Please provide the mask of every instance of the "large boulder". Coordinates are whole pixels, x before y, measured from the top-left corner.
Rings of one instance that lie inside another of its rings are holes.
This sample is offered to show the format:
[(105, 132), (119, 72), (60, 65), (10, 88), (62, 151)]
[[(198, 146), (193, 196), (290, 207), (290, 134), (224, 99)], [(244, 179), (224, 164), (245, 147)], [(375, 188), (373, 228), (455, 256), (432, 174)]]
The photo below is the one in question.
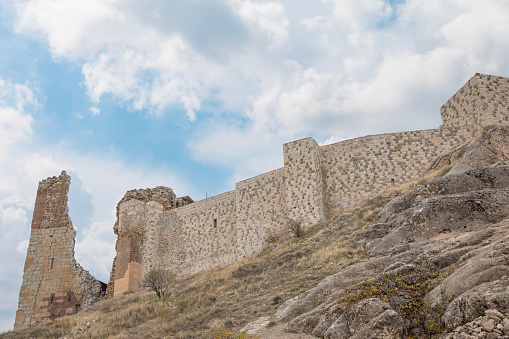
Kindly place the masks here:
[(369, 298), (361, 301), (349, 309), (332, 324), (324, 334), (324, 339), (353, 338), (399, 338), (402, 333), (404, 326), (404, 319), (396, 312), (392, 308), (387, 302), (376, 298)]
[(402, 244), (429, 239), (442, 233), (461, 232), (467, 232), (480, 229), (509, 217), (509, 189), (483, 189), (464, 193), (433, 196), (424, 200), (394, 217), (391, 223), (392, 229), (379, 243), (369, 251), (374, 254), (379, 254), (388, 252), (395, 246)]
[(313, 310), (321, 304), (329, 300), (337, 292), (341, 290), (355, 285), (363, 281), (366, 276), (373, 276), (379, 274), (387, 266), (394, 262), (394, 259), (386, 257), (374, 258), (369, 261), (350, 266), (335, 274), (326, 278), (322, 281), (314, 288), (298, 296), (288, 300), (279, 307), (275, 316), (275, 322), (287, 322), (295, 318), (300, 315)]
[(460, 194), (487, 189), (503, 189), (509, 187), (509, 163), (500, 163), (496, 166), (492, 166), (485, 168), (447, 176), (433, 180), (412, 189), (407, 193), (392, 200), (384, 207), (377, 217), (378, 223), (388, 223), (392, 221), (402, 212), (418, 205), (428, 198), (449, 195)]
[(486, 310), (496, 308), (502, 312), (509, 313), (509, 279), (497, 280), (481, 284), (465, 292), (453, 300), (447, 309), (443, 317), (444, 323), (447, 329), (451, 330), (461, 325), (469, 322), (480, 316), (484, 315)]
[(465, 153), (449, 172), (448, 175), (456, 174), (468, 171), (474, 169), (478, 169), (486, 167), (497, 162), (509, 160), (509, 126), (490, 126), (485, 128), (485, 129), (480, 137), (472, 143)]
[[(447, 305), (450, 301), (455, 299), (464, 293), (484, 283), (502, 279), (506, 280), (509, 279), (509, 235), (507, 235), (479, 249), (478, 254), (473, 256), (462, 265), (456, 269), (442, 282), (427, 295), (425, 300), (429, 302), (433, 305)], [(509, 219), (497, 225), (500, 229), (509, 227)]]

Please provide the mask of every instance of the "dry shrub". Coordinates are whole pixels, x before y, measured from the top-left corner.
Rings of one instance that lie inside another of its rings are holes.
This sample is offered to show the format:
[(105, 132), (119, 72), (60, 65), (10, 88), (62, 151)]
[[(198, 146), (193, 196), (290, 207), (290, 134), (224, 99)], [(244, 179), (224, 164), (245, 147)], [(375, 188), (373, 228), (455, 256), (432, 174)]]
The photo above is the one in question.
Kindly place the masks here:
[(141, 288), (148, 289), (155, 291), (159, 299), (164, 299), (166, 293), (175, 280), (176, 274), (169, 270), (159, 269), (151, 269), (143, 278), (140, 284)]
[(303, 222), (302, 219), (297, 219), (295, 220), (288, 218), (286, 222), (289, 232), (296, 236), (297, 238), (301, 238), (304, 234)]

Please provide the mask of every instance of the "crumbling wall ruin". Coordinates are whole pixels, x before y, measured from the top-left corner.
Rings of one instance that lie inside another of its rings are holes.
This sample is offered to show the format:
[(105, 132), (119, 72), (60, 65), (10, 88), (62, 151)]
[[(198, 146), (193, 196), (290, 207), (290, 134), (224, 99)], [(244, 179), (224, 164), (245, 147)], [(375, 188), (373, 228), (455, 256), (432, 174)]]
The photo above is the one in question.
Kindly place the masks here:
[[(306, 226), (324, 220), (331, 211), (340, 207), (351, 207), (363, 200), (375, 197), (382, 191), (417, 178), (424, 173), (441, 153), (453, 147), (468, 143), (480, 134), (484, 127), (491, 124), (506, 124), (509, 119), (509, 79), (481, 74), (477, 74), (441, 108), (443, 126), (436, 129), (367, 136), (320, 147), (311, 137), (283, 144), (284, 167), (237, 183), (234, 190), (195, 203), (189, 196), (177, 198), (172, 189), (163, 187), (129, 191), (117, 205), (117, 221), (113, 229), (117, 235), (116, 251), (107, 292), (109, 297), (140, 289), (139, 284), (145, 272), (153, 268), (171, 269), (180, 275), (187, 275), (236, 261), (261, 249), (268, 237), (285, 230), (285, 223), (288, 219), (299, 220)], [(48, 178), (40, 184), (31, 236), (16, 322), (16, 329), (46, 317), (51, 317), (73, 312), (86, 303), (86, 291), (98, 288), (86, 288), (76, 276), (76, 272), (82, 272), (74, 260), (74, 232), (66, 211), (68, 182), (65, 172), (58, 178)], [(46, 273), (57, 263), (65, 288)], [(61, 250), (52, 237), (58, 238), (64, 245)], [(72, 258), (60, 264), (59, 258)]]
[(14, 327), (15, 331), (47, 318), (54, 318), (74, 313), (90, 305), (100, 299), (104, 294), (106, 285), (98, 281), (79, 265), (74, 259), (75, 232), (68, 214), (67, 199), (70, 182), (70, 178), (64, 170), (59, 177), (51, 177), (41, 181), (38, 188), (32, 222), (30, 239), (24, 269), (23, 280), (20, 292)]

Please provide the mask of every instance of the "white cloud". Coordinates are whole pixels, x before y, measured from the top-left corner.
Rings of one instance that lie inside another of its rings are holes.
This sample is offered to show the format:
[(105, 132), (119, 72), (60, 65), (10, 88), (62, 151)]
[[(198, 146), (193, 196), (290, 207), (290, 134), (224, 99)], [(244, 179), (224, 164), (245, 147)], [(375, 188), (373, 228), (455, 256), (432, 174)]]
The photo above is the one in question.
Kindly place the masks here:
[(23, 111), (28, 107), (36, 107), (37, 103), (32, 92), (25, 86), (8, 82), (0, 79), (0, 156), (7, 151), (9, 146), (13, 143), (18, 142), (25, 141), (29, 139), (32, 133), (32, 117)]
[(337, 143), (341, 141), (344, 141), (346, 138), (340, 136), (336, 136), (334, 135), (324, 141), (319, 143), (320, 146), (332, 144)]
[[(460, 85), (476, 72), (488, 72), (509, 76), (509, 63), (505, 57), (509, 51), (508, 26), (509, 3), (501, 0), (474, 1), (452, 0), (408, 1), (392, 6), (384, 0), (326, 0), (317, 5), (312, 2), (222, 0), (185, 2), (152, 0), (142, 5), (136, 1), (29, 0), (17, 6), (19, 32), (45, 36), (55, 57), (69, 59), (82, 65), (85, 86), (91, 99), (98, 104), (105, 94), (112, 94), (132, 110), (145, 110), (156, 115), (167, 114), (171, 106), (179, 105), (190, 121), (197, 121), (204, 114), (228, 111), (228, 115), (217, 117), (224, 129), (242, 136), (246, 129), (236, 124), (238, 120), (246, 120), (251, 127), (248, 133), (261, 139), (272, 134), (287, 141), (297, 136), (312, 135), (322, 141), (333, 135), (349, 138), (365, 134), (434, 127), (440, 125), (439, 108)], [(196, 160), (206, 161), (205, 151), (210, 147), (199, 138), (189, 144)], [(245, 151), (238, 153), (248, 157), (256, 152), (246, 143), (241, 143)], [(213, 152), (219, 158), (226, 156), (226, 147)], [(216, 135), (211, 124), (202, 135)]]
[(37, 102), (31, 90), (26, 86), (11, 83), (0, 79), (0, 161), (1, 165), (0, 172), (0, 254), (3, 258), (9, 258), (0, 268), (0, 311), (2, 318), (0, 322), (0, 330), (11, 328), (12, 324), (8, 322), (15, 317), (10, 317), (6, 320), (3, 315), (16, 307), (19, 288), (21, 281), (23, 264), (26, 253), (22, 253), (23, 245), (29, 234), (27, 213), (29, 213), (32, 202), (28, 181), (19, 171), (18, 164), (20, 154), (32, 135), (32, 116), (24, 110), (30, 110), (37, 106)]
[[(318, 15), (313, 11), (291, 11), (292, 2), (240, 1), (236, 0), (186, 3), (153, 1), (143, 6), (133, 1), (65, 1), (33, 0), (18, 5), (18, 28), (20, 32), (43, 35), (47, 40), (55, 57), (69, 58), (82, 64), (86, 87), (92, 100), (98, 103), (104, 94), (112, 94), (129, 105), (132, 110), (147, 110), (155, 114), (162, 114), (173, 104), (181, 105), (192, 122), (199, 118), (205, 100), (220, 102), (220, 108), (234, 111), (250, 119), (254, 125), (263, 125), (287, 136), (301, 134), (333, 134), (332, 129), (348, 130), (352, 136), (368, 129), (351, 131), (352, 125), (389, 126), (369, 122), (381, 114), (397, 117), (412, 116), (411, 98), (424, 96), (435, 88), (448, 90), (477, 71), (499, 73), (507, 72), (508, 66), (504, 56), (508, 51), (507, 26), (508, 3), (497, 0), (483, 2), (452, 0), (408, 1), (393, 7), (383, 0), (326, 0), (324, 9)], [(424, 108), (437, 116), (438, 102)], [(305, 48), (320, 51), (314, 54), (302, 52)], [(436, 123), (435, 119), (428, 119), (427, 128)], [(365, 122), (353, 124), (352, 119)]]
[(196, 111), (200, 109), (200, 101), (196, 96), (192, 95), (193, 96), (184, 96), (181, 98), (181, 102), (183, 103), (186, 110), (188, 116), (191, 121), (196, 121)]
[(97, 107), (94, 106), (89, 108), (90, 111), (93, 116), (99, 116), (101, 112), (101, 110)]
[(28, 246), (29, 244), (29, 240), (24, 240), (20, 242), (19, 242), (17, 246), (16, 245), (16, 250), (19, 254), (26, 255)]
[(75, 59), (92, 57), (103, 45), (129, 35), (136, 27), (130, 26), (123, 14), (113, 6), (115, 1), (109, 0), (75, 0), (71, 1), (61, 0), (52, 1), (42, 0), (34, 0), (27, 2), (19, 2), (17, 6), (18, 14), (18, 30), (35, 36), (42, 35), (48, 42), (55, 57), (69, 57)]
[(334, 6), (331, 17), (341, 25), (346, 27), (349, 31), (362, 31), (375, 28), (378, 23), (391, 15), (393, 11), (392, 7), (383, 0), (329, 0)]
[(205, 133), (198, 133), (189, 145), (195, 159), (209, 165), (224, 166), (232, 169), (232, 175), (230, 178), (229, 186), (233, 188), (236, 182), (283, 166), (283, 158), (282, 147), (283, 139), (279, 136), (265, 130), (259, 130), (254, 126), (238, 126), (234, 127), (226, 125), (214, 125), (214, 128)]
[(232, 1), (232, 4), (236, 9), (240, 17), (246, 21), (253, 31), (259, 31), (269, 41), (268, 48), (274, 48), (284, 43), (289, 37), (288, 29), (289, 21), (285, 14), (285, 9), (282, 4), (275, 2), (258, 3), (250, 1), (240, 1)]

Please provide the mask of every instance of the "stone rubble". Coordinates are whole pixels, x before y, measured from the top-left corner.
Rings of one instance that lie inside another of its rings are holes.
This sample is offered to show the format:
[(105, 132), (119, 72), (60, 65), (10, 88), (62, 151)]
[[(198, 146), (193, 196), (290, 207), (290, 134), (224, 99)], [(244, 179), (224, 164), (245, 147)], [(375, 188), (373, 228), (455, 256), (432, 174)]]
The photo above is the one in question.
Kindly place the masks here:
[(459, 326), (449, 333), (444, 334), (443, 339), (468, 339), (487, 338), (485, 339), (509, 338), (509, 314), (503, 314), (495, 309), (490, 309), (485, 311), (485, 315), (477, 318), (461, 326)]

